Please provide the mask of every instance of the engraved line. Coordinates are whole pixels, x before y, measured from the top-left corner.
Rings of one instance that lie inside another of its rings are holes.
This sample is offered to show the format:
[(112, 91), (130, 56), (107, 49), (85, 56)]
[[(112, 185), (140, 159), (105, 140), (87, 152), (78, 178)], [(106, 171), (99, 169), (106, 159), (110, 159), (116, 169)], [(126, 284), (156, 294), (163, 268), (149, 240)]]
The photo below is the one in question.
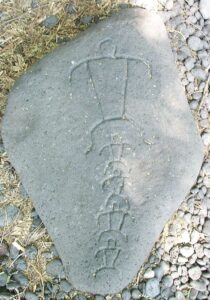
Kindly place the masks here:
[[(109, 147), (111, 144), (107, 144), (103, 146), (99, 151), (99, 155), (101, 155), (105, 149)], [(126, 147), (131, 147), (133, 146), (127, 143), (112, 143), (111, 145), (119, 145), (128, 146)]]
[[(106, 38), (104, 39), (98, 43), (98, 48), (101, 52), (102, 51), (101, 46), (105, 43), (111, 41), (109, 42), (113, 42), (113, 39), (109, 38)], [(117, 50), (117, 49), (116, 45), (113, 44), (114, 48), (114, 50), (112, 54), (112, 55), (114, 58)]]
[(92, 74), (90, 69), (89, 62), (87, 62), (87, 68), (90, 78), (95, 94), (97, 99), (100, 110), (102, 115), (102, 119), (104, 120), (104, 116), (101, 102), (100, 97), (98, 95), (95, 85)]
[(128, 75), (128, 60), (126, 60), (125, 76), (124, 82), (123, 95), (123, 105), (122, 116), (126, 115), (125, 114), (126, 106), (127, 91)]
[(148, 70), (148, 74), (150, 79), (152, 78), (152, 70), (151, 66), (148, 62), (143, 60), (143, 59), (137, 57), (124, 55), (114, 55), (116, 56), (109, 55), (106, 55), (102, 56), (98, 56), (86, 58), (81, 60), (76, 64), (70, 67), (69, 75), (69, 79), (71, 83), (72, 75), (72, 73), (83, 64), (87, 63), (94, 61), (102, 60), (103, 59), (107, 59), (109, 58), (118, 60), (122, 59), (126, 59), (131, 60), (138, 61), (142, 63), (147, 66)]
[(98, 239), (98, 242), (102, 241), (101, 240), (102, 235), (105, 233), (116, 233), (116, 234), (121, 236), (124, 240), (126, 243), (127, 239), (127, 235), (122, 233), (122, 232), (111, 229), (112, 230), (106, 230), (100, 233), (100, 235)]
[(114, 269), (115, 267), (116, 269), (115, 265), (117, 258), (118, 258), (121, 251), (121, 249), (119, 249), (117, 254), (113, 262)]
[[(136, 128), (139, 132), (141, 135), (141, 132), (138, 126), (133, 120), (128, 117), (126, 116), (127, 114), (126, 112), (126, 114), (123, 118), (121, 117), (112, 117), (114, 118), (105, 119), (101, 121), (92, 128), (90, 132), (91, 144), (88, 148), (85, 153), (87, 154), (92, 151), (93, 145), (93, 134), (94, 132), (100, 125), (109, 121), (113, 121), (122, 120), (130, 122), (132, 125), (136, 127)], [(132, 122), (130, 121), (132, 120)]]

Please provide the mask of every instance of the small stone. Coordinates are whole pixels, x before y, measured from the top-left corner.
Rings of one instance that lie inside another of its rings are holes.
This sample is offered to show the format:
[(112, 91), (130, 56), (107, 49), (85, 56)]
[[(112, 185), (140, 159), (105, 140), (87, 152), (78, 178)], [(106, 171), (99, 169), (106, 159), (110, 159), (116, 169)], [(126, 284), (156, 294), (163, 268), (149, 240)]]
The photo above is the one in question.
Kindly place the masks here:
[(210, 133), (206, 132), (202, 134), (202, 139), (205, 146), (209, 146), (210, 144)]
[(208, 257), (210, 260), (210, 249), (206, 249), (205, 247), (204, 252), (204, 256), (205, 254), (207, 258)]
[(208, 188), (210, 188), (210, 177), (206, 177), (208, 176), (204, 177), (203, 182), (204, 185)]
[(94, 18), (93, 16), (84, 16), (80, 19), (80, 23), (84, 25), (87, 25), (93, 22)]
[(201, 292), (206, 290), (206, 283), (202, 280), (196, 280), (198, 281), (193, 281), (190, 283), (191, 287), (198, 291), (202, 291)]
[(160, 293), (160, 288), (158, 279), (154, 278), (151, 278), (153, 279), (149, 279), (146, 283), (146, 286), (145, 291), (147, 296), (150, 297), (155, 297), (159, 295)]
[(194, 245), (194, 248), (198, 258), (203, 258), (204, 254), (203, 249), (204, 251), (203, 246), (203, 245), (198, 243)]
[(8, 277), (4, 272), (1, 272), (0, 275), (0, 287), (6, 286)]
[(200, 279), (202, 273), (200, 267), (196, 266), (197, 267), (191, 267), (193, 268), (189, 269), (189, 276), (191, 279), (196, 281), (196, 280)]
[(10, 204), (0, 209), (0, 228), (8, 225), (12, 224), (12, 223), (17, 217), (20, 210), (15, 206)]
[(29, 197), (25, 189), (21, 183), (20, 188), (20, 193), (23, 198), (29, 198)]
[(130, 300), (131, 298), (131, 294), (129, 290), (125, 289), (124, 291), (123, 289), (122, 296), (122, 300)]
[(190, 291), (190, 295), (189, 296), (190, 300), (196, 300), (198, 293), (198, 291), (194, 289), (191, 289)]
[(185, 229), (181, 231), (181, 243), (185, 243), (186, 244), (190, 242), (190, 237), (189, 232)]
[(206, 220), (208, 221), (205, 221), (203, 228), (203, 233), (206, 235), (210, 236), (210, 220)]
[(25, 253), (28, 258), (32, 260), (36, 258), (37, 252), (38, 252), (36, 247), (32, 245), (33, 246), (31, 246), (27, 248)]
[(83, 295), (76, 294), (78, 295), (74, 296), (73, 300), (87, 300), (85, 296)]
[(31, 0), (31, 8), (34, 9), (39, 7), (39, 1), (37, 0)]
[(184, 257), (189, 258), (194, 252), (194, 250), (192, 246), (185, 246), (181, 248), (180, 247), (180, 252)]
[(65, 292), (68, 293), (72, 290), (73, 287), (72, 286), (67, 280), (62, 280), (60, 283), (60, 289)]
[(78, 8), (76, 6), (73, 2), (68, 3), (65, 7), (65, 11), (70, 14), (74, 14), (77, 13)]
[(200, 233), (196, 230), (194, 228), (191, 234), (191, 244), (195, 244), (199, 241), (200, 235)]
[(155, 272), (153, 270), (149, 269), (147, 269), (143, 276), (144, 276), (145, 279), (149, 279), (154, 277), (155, 276)]
[(173, 0), (168, 0), (165, 5), (165, 8), (168, 10), (172, 10), (173, 8), (173, 3), (174, 5)]
[(164, 288), (166, 289), (161, 289), (161, 299), (168, 299), (171, 293), (171, 288)]
[(0, 246), (0, 257), (6, 256), (8, 253), (8, 249), (6, 244), (5, 243), (1, 243)]
[(177, 291), (176, 294), (176, 300), (186, 300), (186, 299), (183, 293), (181, 292), (183, 291)]
[(173, 284), (173, 278), (169, 275), (164, 277), (163, 276), (162, 283), (163, 287), (166, 288), (171, 287)]
[(167, 236), (165, 240), (164, 246), (164, 250), (168, 253), (174, 245), (174, 237), (170, 236)]
[(53, 15), (51, 15), (47, 17), (46, 18), (42, 23), (41, 25), (49, 29), (53, 28), (54, 27), (58, 24), (59, 20), (57, 16)]
[(22, 258), (18, 258), (15, 262), (15, 266), (18, 271), (25, 271), (27, 267), (26, 261)]
[(141, 294), (139, 290), (137, 289), (133, 289), (131, 294), (133, 299), (136, 300), (137, 300), (141, 298)]
[(101, 295), (96, 295), (95, 298), (95, 300), (105, 300), (105, 297)]
[(210, 1), (208, 0), (200, 0), (199, 8), (202, 15), (204, 19), (210, 19)]
[(197, 79), (203, 81), (205, 81), (207, 77), (207, 74), (203, 69), (199, 68), (195, 68), (191, 70), (192, 75)]
[(17, 243), (13, 242), (10, 246), (10, 251), (9, 249), (10, 253), (10, 257), (15, 260), (19, 254), (20, 249), (18, 247)]
[(51, 261), (47, 264), (46, 270), (49, 275), (53, 277), (64, 278), (65, 276), (63, 266), (60, 260), (59, 259), (55, 259)]
[(190, 49), (194, 51), (198, 51), (203, 49), (203, 44), (202, 40), (198, 37), (194, 36), (190, 36), (188, 40), (188, 45)]
[(27, 286), (29, 282), (28, 278), (23, 274), (22, 273), (18, 273), (14, 275), (14, 279), (22, 286)]
[(187, 283), (189, 279), (188, 276), (182, 276), (181, 279), (181, 283), (186, 284)]
[(25, 300), (39, 300), (39, 297), (34, 294), (35, 293), (30, 292), (26, 292), (25, 295)]
[(7, 283), (6, 287), (8, 290), (12, 290), (19, 289), (21, 286), (21, 284), (13, 280), (11, 280)]
[(179, 276), (178, 272), (172, 272), (171, 275), (172, 278), (175, 279), (179, 278)]
[(59, 257), (59, 255), (55, 246), (53, 245), (51, 246), (49, 251), (50, 251), (53, 257)]
[(187, 258), (180, 255), (178, 258), (178, 263), (182, 265), (187, 263), (188, 261), (188, 259)]

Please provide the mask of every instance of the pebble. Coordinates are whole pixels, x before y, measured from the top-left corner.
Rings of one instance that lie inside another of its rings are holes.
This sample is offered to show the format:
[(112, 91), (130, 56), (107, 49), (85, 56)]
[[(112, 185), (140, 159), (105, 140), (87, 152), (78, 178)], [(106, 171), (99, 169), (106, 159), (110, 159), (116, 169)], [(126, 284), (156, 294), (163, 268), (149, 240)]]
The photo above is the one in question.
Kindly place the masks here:
[(31, 0), (31, 8), (34, 9), (39, 7), (39, 1), (37, 0)]
[(39, 300), (39, 297), (34, 294), (35, 293), (30, 292), (26, 292), (25, 295), (25, 300)]
[(0, 246), (0, 258), (4, 256), (8, 255), (8, 248), (6, 244), (5, 243), (1, 243)]
[(0, 287), (6, 286), (8, 277), (4, 272), (1, 272), (0, 275)]
[(95, 298), (95, 300), (105, 300), (105, 297), (101, 295), (96, 295)]
[(210, 236), (210, 220), (206, 220), (203, 227), (203, 233), (206, 235)]
[(0, 228), (5, 226), (7, 225), (11, 225), (12, 223), (17, 217), (20, 211), (16, 206), (9, 204), (2, 208), (0, 208)]
[(53, 28), (54, 27), (58, 24), (59, 20), (57, 16), (53, 15), (51, 15), (47, 17), (46, 18), (41, 24), (43, 26), (49, 29)]
[(201, 273), (201, 268), (198, 266), (196, 266), (189, 269), (189, 276), (192, 280), (196, 281), (196, 280), (200, 279), (202, 272)]
[(14, 275), (14, 279), (22, 286), (27, 286), (29, 282), (28, 278), (22, 273), (20, 273), (22, 272), (18, 273)]
[(159, 295), (160, 293), (160, 288), (158, 279), (154, 278), (150, 279), (146, 282), (146, 284), (145, 291), (147, 296), (153, 298), (151, 297), (155, 297)]
[(33, 246), (29, 246), (28, 249), (27, 247), (25, 253), (28, 258), (32, 260), (34, 260), (35, 259), (38, 252), (36, 247), (32, 245)]
[(189, 57), (186, 59), (185, 60), (184, 64), (186, 69), (188, 70), (186, 71), (189, 71), (193, 69), (195, 64), (195, 59), (191, 57)]
[[(206, 132), (202, 134), (202, 139), (205, 146), (209, 146), (210, 144), (210, 133), (208, 132)], [(209, 186), (206, 187), (210, 187), (210, 183)]]
[(205, 81), (207, 77), (207, 74), (203, 69), (199, 68), (195, 68), (191, 70), (192, 75), (197, 79), (203, 81)]
[(163, 277), (161, 283), (162, 281), (162, 284), (164, 288), (168, 288), (172, 286), (173, 284), (173, 279), (170, 275), (166, 275), (168, 276)]
[(204, 185), (208, 188), (210, 188), (210, 177), (204, 177), (203, 181)]
[(76, 300), (87, 300), (85, 296), (84, 295), (80, 295), (78, 294), (74, 296), (73, 299)]
[(161, 299), (168, 299), (171, 293), (171, 289), (169, 288), (164, 288), (166, 289), (161, 289)]
[(184, 257), (189, 258), (194, 252), (194, 250), (192, 246), (185, 246), (180, 248), (180, 252)]
[(27, 269), (27, 265), (25, 260), (22, 258), (18, 258), (15, 262), (14, 264), (17, 270), (20, 271), (25, 271)]
[(190, 242), (190, 237), (189, 232), (185, 229), (184, 228), (181, 232), (181, 243), (185, 243), (186, 244)]
[(65, 278), (65, 276), (63, 266), (60, 260), (59, 259), (55, 259), (51, 261), (47, 264), (46, 269), (47, 272), (50, 276), (55, 277), (61, 278)]
[(80, 24), (84, 25), (88, 25), (93, 22), (94, 18), (93, 16), (83, 16), (80, 20)]
[(65, 6), (65, 11), (70, 14), (74, 14), (77, 13), (77, 9), (78, 10), (75, 4), (71, 2), (69, 3)]
[(137, 289), (133, 289), (131, 295), (134, 300), (137, 300), (141, 298), (141, 294), (139, 290)]
[(122, 296), (122, 300), (130, 300), (131, 298), (131, 294), (129, 290), (125, 289), (124, 291), (123, 289)]
[(198, 291), (205, 291), (206, 289), (206, 283), (202, 280), (196, 280), (198, 281), (193, 281), (190, 283), (191, 287)]
[(155, 272), (153, 270), (149, 269), (148, 268), (144, 274), (144, 278), (147, 279), (153, 278), (155, 276)]
[(208, 0), (200, 0), (199, 7), (201, 13), (204, 19), (210, 19), (210, 1)]
[(190, 291), (190, 292), (189, 296), (190, 300), (196, 300), (198, 293), (198, 291), (192, 288)]
[(204, 255), (208, 258), (210, 259), (210, 249), (206, 249), (205, 247), (204, 251)]
[(191, 234), (191, 244), (195, 244), (199, 241), (200, 237), (200, 233), (196, 230), (194, 229)]
[(198, 258), (203, 258), (204, 254), (204, 252), (203, 245), (198, 243), (197, 242), (194, 246), (194, 248)]
[(185, 300), (185, 297), (183, 293), (181, 292), (183, 291), (177, 291), (176, 294), (176, 300)]
[(18, 247), (18, 244), (14, 242), (10, 245), (9, 253), (10, 251), (10, 257), (15, 260), (19, 254), (20, 250)]
[(168, 10), (172, 10), (173, 8), (173, 3), (174, 5), (173, 0), (168, 0), (165, 5), (165, 8)]
[[(60, 289), (65, 292), (68, 293), (73, 289), (73, 287), (68, 281), (64, 280), (63, 279), (60, 283)], [(97, 299), (100, 300), (104, 300), (102, 299)]]
[(188, 39), (188, 45), (190, 49), (194, 51), (198, 51), (203, 49), (203, 44), (202, 40), (198, 37), (194, 36), (190, 36)]

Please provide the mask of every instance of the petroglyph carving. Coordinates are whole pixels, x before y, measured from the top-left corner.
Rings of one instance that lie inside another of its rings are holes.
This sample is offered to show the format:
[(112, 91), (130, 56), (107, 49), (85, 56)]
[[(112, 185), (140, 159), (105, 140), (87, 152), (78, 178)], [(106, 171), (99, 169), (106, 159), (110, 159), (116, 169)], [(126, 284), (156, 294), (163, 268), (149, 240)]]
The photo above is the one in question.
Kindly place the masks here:
[[(122, 231), (124, 223), (126, 218), (130, 217), (129, 211), (130, 207), (129, 200), (124, 190), (125, 183), (129, 176), (130, 171), (124, 158), (124, 153), (126, 149), (132, 151), (132, 145), (125, 140), (121, 132), (124, 127), (131, 126), (139, 130), (132, 117), (127, 114), (126, 109), (126, 105), (127, 87), (129, 75), (129, 62), (134, 61), (147, 66), (149, 77), (151, 77), (151, 70), (149, 64), (140, 58), (127, 55), (119, 55), (117, 52), (117, 47), (109, 37), (101, 41), (97, 48), (98, 55), (86, 58), (80, 61), (71, 68), (70, 73), (70, 81), (75, 70), (84, 64), (88, 74), (95, 97), (97, 100), (101, 116), (101, 120), (90, 129), (90, 137), (91, 143), (86, 152), (87, 156), (94, 148), (97, 148), (95, 139), (100, 133), (101, 128), (111, 128), (114, 123), (118, 123), (118, 131), (115, 130), (110, 136), (109, 142), (102, 146), (98, 151), (98, 155), (103, 156), (105, 152), (109, 154), (109, 159), (105, 159), (103, 179), (100, 183), (101, 191), (107, 194), (105, 202), (99, 213), (97, 221), (99, 230), (98, 239), (98, 248), (94, 256), (102, 263), (95, 272), (96, 276), (99, 271), (106, 270), (117, 270), (120, 274), (115, 265), (120, 254), (125, 248), (125, 244), (128, 239), (127, 235)], [(119, 61), (119, 64), (123, 64), (124, 68), (123, 80), (120, 93), (122, 99), (118, 99), (118, 108), (114, 116), (110, 116), (106, 108), (106, 102), (100, 94), (100, 90), (97, 85), (97, 81), (93, 76), (91, 69), (91, 64), (99, 62), (103, 64), (105, 60), (112, 60)]]

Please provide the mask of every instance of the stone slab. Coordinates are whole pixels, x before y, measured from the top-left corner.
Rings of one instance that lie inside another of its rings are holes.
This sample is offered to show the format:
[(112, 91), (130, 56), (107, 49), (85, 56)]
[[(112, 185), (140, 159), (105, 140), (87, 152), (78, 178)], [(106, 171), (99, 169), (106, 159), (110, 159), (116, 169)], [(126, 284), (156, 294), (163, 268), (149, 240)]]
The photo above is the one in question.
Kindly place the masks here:
[(202, 162), (203, 154), (201, 142), (180, 83), (164, 25), (158, 16), (141, 9), (129, 9), (122, 11), (88, 30), (78, 38), (51, 53), (37, 63), (23, 76), (18, 80), (9, 96), (9, 100), (3, 124), (3, 140), (10, 159), (21, 178), (24, 186), (54, 242), (63, 262), (68, 279), (79, 290), (100, 294), (114, 293), (120, 291), (134, 278), (158, 237), (165, 223), (184, 199), (196, 179)]

